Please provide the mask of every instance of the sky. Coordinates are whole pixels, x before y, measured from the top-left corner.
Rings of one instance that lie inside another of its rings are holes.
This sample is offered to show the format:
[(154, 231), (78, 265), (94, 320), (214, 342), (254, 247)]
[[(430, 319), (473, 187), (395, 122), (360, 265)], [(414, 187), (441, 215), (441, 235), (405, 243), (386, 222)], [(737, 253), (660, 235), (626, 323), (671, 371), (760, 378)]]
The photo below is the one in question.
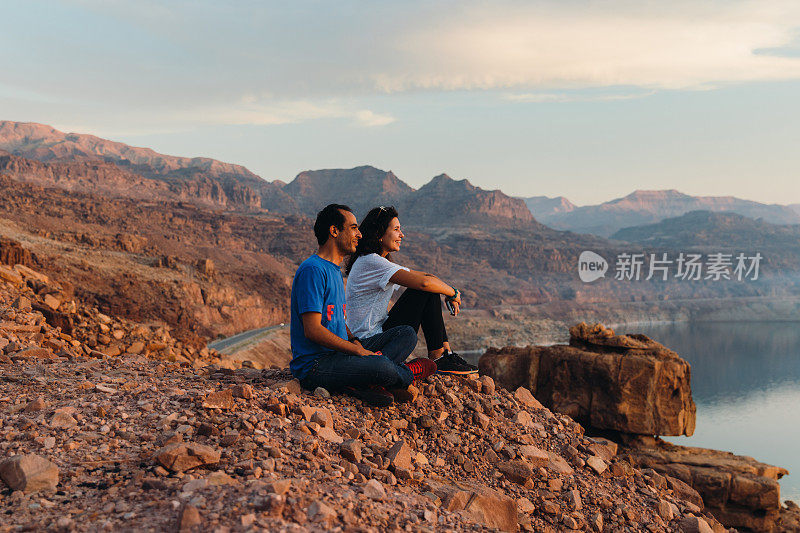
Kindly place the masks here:
[(2, 0), (4, 26), (0, 39), (5, 58), (0, 74), (0, 119), (44, 123), (65, 131), (92, 134), (173, 155), (204, 156), (244, 165), (265, 179), (290, 181), (301, 170), (374, 165), (418, 188), (439, 173), (518, 196), (564, 196), (579, 205), (600, 203), (640, 189), (676, 189), (692, 195), (729, 195), (769, 203), (800, 203), (800, 2), (794, 1), (491, 1), (234, 1)]

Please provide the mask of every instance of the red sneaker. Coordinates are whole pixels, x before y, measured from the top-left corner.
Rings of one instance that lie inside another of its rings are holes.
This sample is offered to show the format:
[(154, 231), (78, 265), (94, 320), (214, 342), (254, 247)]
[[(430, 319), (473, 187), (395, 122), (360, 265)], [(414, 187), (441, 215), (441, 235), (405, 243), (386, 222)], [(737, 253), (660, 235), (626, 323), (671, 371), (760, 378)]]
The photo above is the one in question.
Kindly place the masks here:
[(437, 365), (433, 360), (426, 358), (417, 358), (406, 364), (412, 372), (414, 380), (423, 380), (437, 372)]

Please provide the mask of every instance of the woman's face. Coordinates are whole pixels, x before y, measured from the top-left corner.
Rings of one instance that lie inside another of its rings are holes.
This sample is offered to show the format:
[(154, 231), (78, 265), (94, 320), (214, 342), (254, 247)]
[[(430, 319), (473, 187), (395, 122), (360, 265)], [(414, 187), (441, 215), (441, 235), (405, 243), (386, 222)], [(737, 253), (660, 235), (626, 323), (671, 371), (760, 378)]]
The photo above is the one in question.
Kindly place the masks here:
[(391, 220), (387, 229), (383, 236), (381, 237), (380, 241), (383, 251), (390, 253), (399, 251), (401, 242), (404, 236), (401, 230), (399, 221), (397, 217), (396, 217)]

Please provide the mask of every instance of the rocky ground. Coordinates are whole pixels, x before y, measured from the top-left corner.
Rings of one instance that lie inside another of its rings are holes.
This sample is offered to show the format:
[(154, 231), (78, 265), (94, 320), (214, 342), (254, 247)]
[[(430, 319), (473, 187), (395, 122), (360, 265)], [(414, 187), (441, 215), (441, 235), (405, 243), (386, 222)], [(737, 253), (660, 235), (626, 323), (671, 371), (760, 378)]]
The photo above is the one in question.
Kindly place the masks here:
[(586, 437), (577, 422), (544, 408), (526, 389), (504, 390), (487, 377), (474, 380), (436, 376), (414, 386), (415, 400), (385, 409), (368, 408), (351, 398), (301, 390), (285, 369), (226, 369), (212, 363), (213, 354), (168, 351), (153, 345), (164, 342), (163, 333), (143, 326), (113, 354), (89, 345), (90, 333), (112, 337), (120, 321), (85, 308), (75, 337), (48, 323), (43, 313), (27, 306), (41, 296), (33, 290), (35, 272), (26, 278), (7, 268), (0, 277), (0, 483), (0, 531), (189, 530), (217, 531), (274, 530), (499, 530), (692, 531), (724, 530), (687, 498), (686, 487), (651, 470), (638, 470), (616, 455), (614, 443)]

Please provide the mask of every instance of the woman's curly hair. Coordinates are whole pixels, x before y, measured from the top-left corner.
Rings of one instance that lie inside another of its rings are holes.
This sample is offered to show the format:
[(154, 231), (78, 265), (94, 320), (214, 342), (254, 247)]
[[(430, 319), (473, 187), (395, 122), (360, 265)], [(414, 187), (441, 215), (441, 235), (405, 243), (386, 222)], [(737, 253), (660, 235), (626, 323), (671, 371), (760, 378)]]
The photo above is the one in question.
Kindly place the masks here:
[[(346, 273), (348, 276), (358, 257), (374, 253), (380, 254), (382, 250), (380, 239), (386, 232), (392, 220), (396, 217), (398, 217), (398, 213), (394, 206), (380, 206), (370, 210), (359, 226), (359, 230), (362, 236), (358, 243), (356, 250), (349, 258), (346, 267)], [(391, 256), (387, 256), (387, 259), (391, 260)]]

